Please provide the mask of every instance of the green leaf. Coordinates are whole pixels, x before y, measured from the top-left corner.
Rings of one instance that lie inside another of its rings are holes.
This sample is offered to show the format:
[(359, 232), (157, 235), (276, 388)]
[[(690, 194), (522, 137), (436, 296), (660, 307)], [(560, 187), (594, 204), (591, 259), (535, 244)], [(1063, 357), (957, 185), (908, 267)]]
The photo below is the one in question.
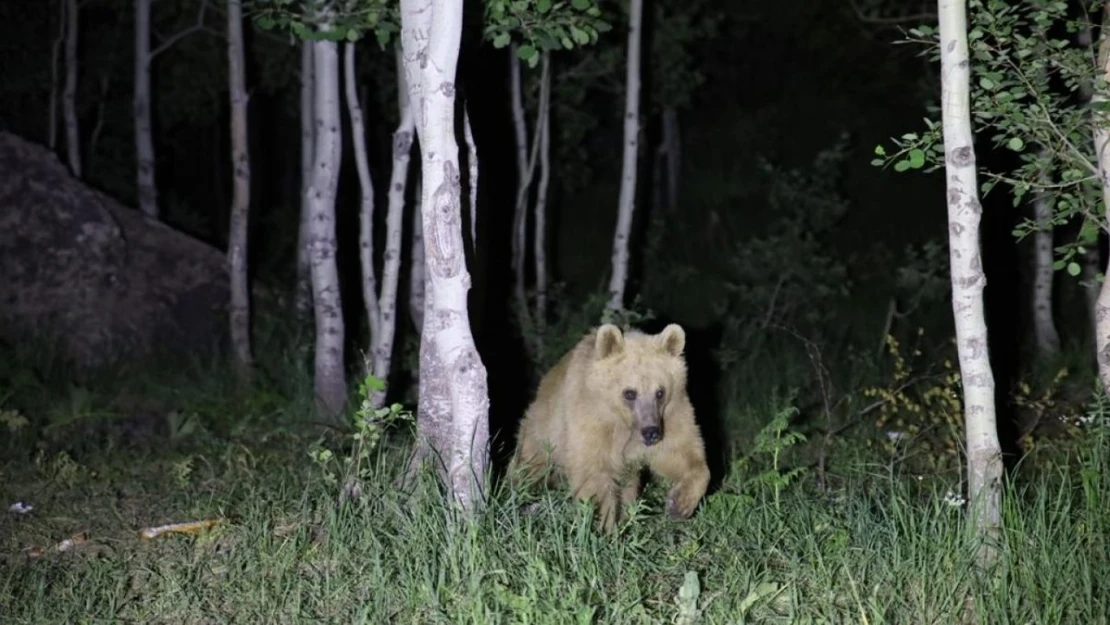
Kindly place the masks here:
[(884, 160), (880, 158), (876, 158), (871, 161), (871, 165), (874, 166), (879, 167), (883, 166), (883, 165), (885, 161)]
[(533, 59), (538, 60), (538, 52), (534, 46), (525, 44), (519, 47), (517, 51), (518, 58), (529, 63), (530, 68), (535, 66)]
[(494, 37), (492, 41), (493, 46), (497, 49), (501, 49), (508, 45), (511, 41), (511, 35), (507, 32), (501, 32)]
[(989, 90), (994, 89), (995, 85), (994, 81), (987, 77), (982, 77), (979, 82), (980, 86), (984, 89)]
[(1078, 276), (1081, 272), (1081, 268), (1079, 264), (1075, 262), (1070, 262), (1067, 266), (1067, 273), (1073, 277)]
[(542, 14), (546, 14), (551, 10), (552, 6), (552, 0), (537, 0), (536, 5), (536, 9), (538, 13)]
[(919, 149), (914, 149), (909, 152), (909, 166), (915, 169), (919, 169), (925, 164), (925, 154), (923, 150)]
[(1025, 144), (1023, 140), (1019, 137), (1015, 136), (1010, 139), (1007, 143), (1008, 148), (1014, 151), (1021, 151)]
[(904, 172), (910, 169), (911, 165), (910, 160), (902, 160), (895, 163), (894, 168), (895, 172)]
[(874, 149), (874, 152), (876, 156), (885, 156), (886, 154), (884, 146), (880, 145), (876, 145)]
[(346, 37), (347, 41), (352, 42), (356, 42), (360, 37), (360, 33), (354, 28), (350, 28), (347, 30)]
[(592, 4), (590, 0), (571, 0), (571, 6), (576, 10), (581, 11), (585, 10), (590, 9)]
[(565, 49), (570, 50), (574, 48), (574, 42), (570, 38), (563, 36), (560, 41)]
[(1058, 271), (1064, 268), (1066, 264), (1066, 261), (1062, 260), (1058, 260), (1053, 263), (1053, 269), (1057, 271)]

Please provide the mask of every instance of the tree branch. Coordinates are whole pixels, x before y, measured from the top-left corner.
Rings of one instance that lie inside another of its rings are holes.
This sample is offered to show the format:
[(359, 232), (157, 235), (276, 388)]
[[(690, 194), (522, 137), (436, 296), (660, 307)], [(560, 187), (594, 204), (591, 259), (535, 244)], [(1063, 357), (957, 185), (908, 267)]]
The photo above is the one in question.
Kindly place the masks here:
[(208, 0), (200, 0), (199, 9), (196, 23), (192, 26), (188, 27), (169, 37), (158, 46), (151, 51), (148, 57), (148, 63), (152, 62), (155, 57), (162, 52), (168, 49), (185, 37), (195, 32), (205, 30), (204, 22), (205, 14), (208, 4)]

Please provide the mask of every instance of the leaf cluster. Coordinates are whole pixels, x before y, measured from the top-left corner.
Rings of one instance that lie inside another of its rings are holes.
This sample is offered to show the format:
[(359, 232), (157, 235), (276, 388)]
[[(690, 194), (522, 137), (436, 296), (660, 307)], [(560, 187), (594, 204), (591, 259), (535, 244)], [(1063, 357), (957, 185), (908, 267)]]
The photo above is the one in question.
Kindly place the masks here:
[(367, 33), (372, 33), (383, 50), (400, 30), (399, 3), (385, 0), (251, 0), (248, 10), (256, 25), (263, 30), (287, 31), (299, 39), (310, 41), (358, 41)]
[(485, 4), (486, 22), (484, 36), (498, 49), (508, 46), (516, 36), (522, 41), (517, 50), (517, 56), (531, 67), (536, 67), (544, 51), (551, 51), (560, 49), (571, 50), (596, 43), (600, 33), (611, 31), (611, 26), (602, 16), (597, 0), (488, 0)]

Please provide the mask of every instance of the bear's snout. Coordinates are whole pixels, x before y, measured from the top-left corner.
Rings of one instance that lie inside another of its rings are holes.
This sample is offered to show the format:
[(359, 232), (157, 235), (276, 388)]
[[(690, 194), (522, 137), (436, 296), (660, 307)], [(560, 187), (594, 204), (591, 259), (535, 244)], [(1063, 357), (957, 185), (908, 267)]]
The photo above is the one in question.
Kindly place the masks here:
[(663, 436), (659, 427), (649, 426), (641, 429), (641, 436), (646, 446), (651, 446), (659, 442)]

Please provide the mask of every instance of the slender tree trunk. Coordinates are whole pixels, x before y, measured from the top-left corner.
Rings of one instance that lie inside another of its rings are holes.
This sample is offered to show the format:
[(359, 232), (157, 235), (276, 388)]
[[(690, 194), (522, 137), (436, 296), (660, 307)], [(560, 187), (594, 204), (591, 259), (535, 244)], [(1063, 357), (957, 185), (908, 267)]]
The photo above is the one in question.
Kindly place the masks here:
[[(1103, 228), (1110, 228), (1110, 120), (1103, 109), (1106, 102), (1110, 100), (1107, 95), (1107, 83), (1110, 79), (1110, 33), (1107, 29), (1110, 24), (1110, 2), (1104, 6), (1104, 12), (1098, 51), (1098, 70), (1101, 79), (1093, 91), (1091, 101), (1091, 110), (1095, 153), (1102, 184), (1104, 205), (1107, 213)], [(1105, 390), (1110, 393), (1110, 281), (1103, 279), (1095, 306), (1097, 363), (1099, 375)]]
[(422, 184), (418, 179), (414, 195), (414, 213), (412, 227), (412, 232), (409, 305), (409, 310), (415, 329), (419, 334), (423, 334), (424, 320), (424, 315), (427, 308), (426, 303), (427, 296), (425, 262), (422, 213)]
[(938, 6), (941, 55), (941, 98), (946, 170), (952, 294), (963, 394), (967, 451), (970, 510), (984, 541), (979, 553), (980, 562), (987, 563), (996, 555), (991, 540), (1001, 524), (1000, 504), (1002, 471), (1001, 451), (997, 434), (994, 398), (994, 380), (990, 364), (983, 295), (986, 279), (982, 266), (979, 242), (982, 207), (979, 199), (969, 100), (970, 74), (967, 39), (966, 0), (939, 0)]
[(462, 0), (401, 0), (402, 38), (407, 77), (420, 131), (423, 190), (423, 227), (427, 237), (425, 248), (430, 309), (425, 312), (421, 354), (421, 385), (425, 393), (420, 402), (420, 432), (446, 463), (446, 476), (455, 502), (463, 511), (472, 511), (484, 504), (482, 490), (488, 467), (488, 385), (486, 369), (476, 349), (470, 327), (466, 296), (472, 280), (466, 267), (461, 224), (461, 185), (455, 127), (454, 87), (462, 28)]
[(641, 28), (642, 22), (643, 0), (630, 0), (630, 15), (626, 70), (626, 97), (624, 123), (624, 151), (617, 221), (612, 248), (612, 270), (609, 288), (610, 299), (607, 307), (612, 310), (623, 309), (629, 262), (629, 243), (634, 212), (637, 174), (637, 159), (639, 143), (639, 117)]
[(313, 175), (315, 134), (314, 129), (314, 72), (313, 47), (311, 41), (301, 41), (300, 99), (301, 143), (301, 206), (296, 248), (296, 281), (294, 295), (294, 310), (299, 320), (306, 320), (312, 317), (313, 310), (311, 279), (311, 270), (308, 247), (310, 206), (308, 193)]
[(250, 315), (250, 292), (248, 278), (248, 235), (251, 173), (249, 156), (247, 96), (244, 62), (244, 46), (242, 26), (242, 0), (227, 0), (227, 29), (230, 107), (231, 115), (231, 143), (234, 186), (229, 228), (228, 251), (230, 294), (230, 334), (236, 366), (241, 379), (247, 379), (253, 366)]
[(356, 90), (355, 53), (354, 44), (347, 41), (344, 45), (344, 68), (346, 101), (350, 119), (357, 174), (361, 189), (360, 224), (360, 263), (362, 274), (362, 292), (364, 305), (369, 323), (371, 338), (367, 352), (366, 373), (377, 374), (373, 356), (376, 352), (376, 346), (381, 338), (381, 314), (377, 293), (377, 282), (374, 265), (373, 225), (374, 219), (374, 188), (368, 160), (362, 111)]
[(152, 122), (150, 88), (150, 59), (151, 0), (135, 0), (134, 96), (133, 101), (137, 163), (137, 188), (139, 207), (142, 213), (156, 220), (159, 216), (157, 190), (155, 178), (155, 153), (152, 135)]
[[(348, 395), (344, 369), (344, 327), (336, 257), (335, 208), (342, 146), (340, 100), (338, 44), (333, 41), (313, 41), (315, 139), (312, 183), (308, 191), (309, 207), (309, 244), (316, 334), (315, 365), (315, 390), (318, 407), (327, 414), (336, 415), (344, 406)], [(330, 28), (329, 16), (321, 16), (321, 31)]]
[(467, 148), (468, 177), (469, 187), (469, 213), (471, 244), (476, 254), (477, 246), (477, 201), (479, 166), (478, 155), (470, 120), (468, 105), (464, 104), (464, 138)]
[(86, 171), (91, 171), (95, 169), (95, 162), (98, 144), (103, 129), (105, 117), (105, 108), (108, 101), (108, 95), (110, 83), (110, 77), (108, 73), (101, 76), (99, 93), (96, 110), (96, 118), (90, 136), (85, 167)]
[(514, 298), (516, 299), (521, 330), (526, 333), (530, 327), (525, 290), (525, 273), (528, 195), (532, 177), (532, 168), (528, 153), (529, 142), (526, 125), (520, 62), (515, 43), (510, 46), (510, 92), (516, 150), (518, 179), (516, 201), (513, 221), (512, 258), (511, 262), (514, 273)]
[[(1082, 271), (1084, 294), (1088, 309), (1090, 328), (1097, 341), (1099, 330), (1097, 319), (1097, 304), (1101, 291), (1098, 277), (1100, 261), (1098, 237), (1082, 257)], [(1091, 25), (1084, 20), (1078, 32), (1077, 39), (1080, 46), (1085, 50), (1089, 49), (1093, 42)], [(1093, 95), (1093, 85), (1088, 81), (1082, 81), (1078, 87), (1080, 106), (1087, 108), (1090, 114), (1089, 104)]]
[(66, 151), (68, 163), (73, 174), (79, 178), (82, 176), (82, 167), (79, 125), (76, 108), (76, 98), (78, 71), (77, 51), (78, 43), (78, 25), (79, 9), (77, 0), (67, 0), (68, 5), (65, 13), (66, 25), (66, 42), (65, 46), (66, 68), (65, 88), (63, 95), (63, 102), (66, 132), (67, 147)]
[[(375, 343), (374, 364), (375, 375), (383, 380), (387, 380), (390, 373), (396, 330), (397, 295), (401, 263), (403, 220), (406, 186), (409, 171), (415, 124), (405, 81), (400, 49), (396, 53), (397, 64), (399, 124), (393, 134), (393, 159), (386, 222), (386, 241), (383, 257), (382, 283), (380, 300), (381, 322), (380, 326), (381, 338)], [(376, 392), (372, 398), (372, 405), (376, 408), (385, 404), (385, 390)], [(419, 279), (423, 284), (423, 275)], [(413, 222), (421, 221), (418, 217)]]
[(540, 335), (545, 324), (547, 311), (547, 291), (548, 285), (546, 267), (546, 209), (547, 195), (550, 178), (550, 94), (551, 87), (550, 51), (544, 51), (542, 64), (540, 104), (543, 108), (540, 115), (540, 124), (537, 130), (537, 140), (539, 144), (539, 165), (540, 169), (535, 208), (533, 250), (535, 267), (536, 297), (534, 320)]
[(1048, 198), (1043, 194), (1038, 193), (1033, 202), (1034, 217), (1038, 227), (1034, 235), (1033, 245), (1034, 249), (1033, 310), (1035, 344), (1040, 357), (1052, 357), (1060, 352), (1060, 339), (1055, 325), (1053, 311), (1053, 284), (1054, 280), (1053, 257), (1053, 227), (1051, 223), (1053, 211)]
[(59, 24), (58, 33), (52, 45), (51, 64), (51, 87), (49, 95), (48, 130), (48, 146), (51, 150), (55, 149), (57, 142), (57, 112), (58, 106), (57, 102), (58, 72), (59, 57), (62, 46), (66, 38), (66, 32), (68, 24), (67, 11), (69, 0), (58, 0), (59, 18)]

